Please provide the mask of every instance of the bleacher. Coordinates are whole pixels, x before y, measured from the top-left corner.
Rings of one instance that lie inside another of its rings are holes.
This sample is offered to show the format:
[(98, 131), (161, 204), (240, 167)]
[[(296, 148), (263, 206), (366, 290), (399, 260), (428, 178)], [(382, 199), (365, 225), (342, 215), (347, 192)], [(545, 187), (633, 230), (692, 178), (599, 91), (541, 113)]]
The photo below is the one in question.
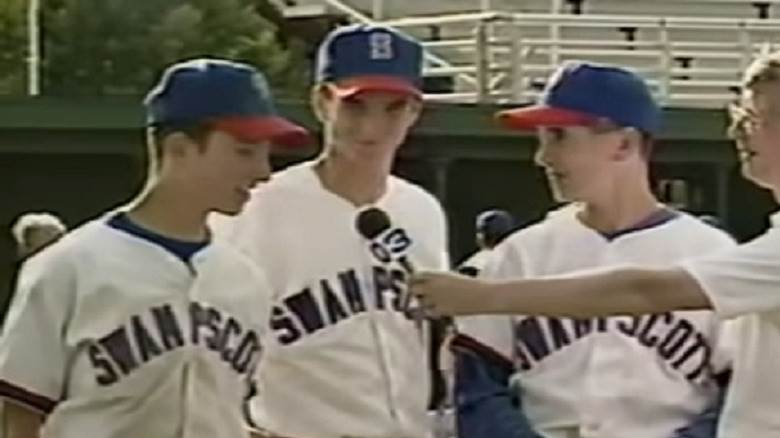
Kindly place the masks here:
[(426, 96), (432, 100), (459, 102), (515, 102), (532, 100), (538, 93), (550, 72), (562, 61), (575, 59), (618, 64), (637, 70), (648, 80), (660, 100), (670, 106), (701, 107), (720, 107), (733, 99), (744, 67), (761, 51), (780, 47), (780, 17), (780, 0), (758, 1), (732, 0), (431, 0), (285, 0), (284, 12), (291, 17), (304, 10), (314, 13), (342, 14), (347, 20), (359, 22), (379, 22), (399, 28), (421, 39), (430, 53), (425, 74), (431, 78), (431, 92)]

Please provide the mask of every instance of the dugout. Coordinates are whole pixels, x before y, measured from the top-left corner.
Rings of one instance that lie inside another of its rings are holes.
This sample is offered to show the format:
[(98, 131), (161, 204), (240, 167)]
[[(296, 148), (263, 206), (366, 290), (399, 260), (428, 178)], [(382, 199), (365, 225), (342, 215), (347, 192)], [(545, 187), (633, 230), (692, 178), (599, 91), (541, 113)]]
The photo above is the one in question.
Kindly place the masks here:
[[(20, 213), (33, 210), (45, 210), (57, 213), (72, 227), (104, 210), (129, 199), (140, 186), (145, 168), (143, 161), (143, 112), (138, 99), (115, 98), (70, 100), (50, 98), (0, 98), (0, 185), (2, 192), (0, 255), (0, 297), (6, 296), (13, 260), (13, 242), (8, 228)], [(397, 173), (425, 186), (443, 201), (449, 217), (452, 255), (456, 262), (473, 250), (473, 219), (478, 212), (487, 208), (504, 208), (513, 212), (525, 223), (538, 219), (551, 204), (542, 173), (531, 163), (536, 138), (500, 130), (493, 121), (492, 114), (499, 108), (491, 105), (429, 104), (421, 121), (402, 150), (396, 166)], [(766, 215), (774, 208), (770, 195), (740, 178), (731, 144), (725, 137), (725, 113), (717, 110), (666, 108), (665, 127), (653, 159), (653, 176), (663, 197), (682, 204), (691, 212), (713, 214), (721, 218), (726, 228), (741, 240), (754, 236), (766, 228)], [(316, 125), (307, 104), (300, 102), (281, 102), (280, 109), (284, 114), (313, 129)], [(316, 155), (316, 146), (306, 150), (277, 156), (274, 160), (276, 168)]]

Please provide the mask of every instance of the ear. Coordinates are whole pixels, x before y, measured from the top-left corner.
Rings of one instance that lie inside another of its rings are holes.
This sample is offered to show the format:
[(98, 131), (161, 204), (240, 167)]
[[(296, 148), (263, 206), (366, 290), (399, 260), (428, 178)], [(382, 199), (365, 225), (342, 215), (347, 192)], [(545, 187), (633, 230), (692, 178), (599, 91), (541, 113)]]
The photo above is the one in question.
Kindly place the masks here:
[(410, 114), (408, 125), (409, 129), (418, 121), (422, 113), (424, 107), (421, 99), (414, 98), (410, 98), (408, 110)]
[(638, 131), (632, 128), (623, 128), (619, 143), (615, 151), (614, 156), (615, 160), (620, 161), (625, 161), (634, 155), (641, 156), (641, 144), (642, 140), (641, 135)]
[(328, 112), (327, 108), (333, 97), (332, 91), (327, 84), (317, 84), (312, 87), (310, 94), (310, 102), (313, 112), (319, 121), (322, 123), (326, 122), (328, 118)]
[(164, 138), (162, 149), (162, 156), (169, 156), (176, 159), (184, 157), (192, 147), (192, 141), (186, 134), (179, 132), (174, 132)]

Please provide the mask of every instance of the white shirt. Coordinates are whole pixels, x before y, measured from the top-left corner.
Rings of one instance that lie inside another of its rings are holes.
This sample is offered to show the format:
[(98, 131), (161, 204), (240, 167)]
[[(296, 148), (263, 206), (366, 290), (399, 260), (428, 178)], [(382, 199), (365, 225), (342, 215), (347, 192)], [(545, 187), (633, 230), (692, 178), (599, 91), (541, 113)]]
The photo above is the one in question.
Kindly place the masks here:
[[(728, 366), (727, 338), (721, 336), (721, 326), (712, 312), (674, 312), (654, 316), (605, 318), (577, 321), (567, 318), (478, 316), (458, 321), (459, 328), (514, 361), (519, 371), (517, 377), (523, 392), (523, 408), (534, 428), (548, 438), (595, 437), (669, 438), (674, 430), (687, 424), (713, 400), (717, 390), (712, 376)], [(571, 205), (551, 213), (542, 222), (514, 233), (495, 249), (482, 275), (491, 278), (534, 278), (567, 274), (578, 271), (623, 266), (667, 266), (677, 261), (735, 245), (725, 233), (681, 212), (670, 220), (608, 238), (583, 224), (577, 217), (580, 206)]]
[[(399, 299), (405, 295), (407, 273), (396, 264), (384, 264), (372, 258), (366, 241), (356, 231), (355, 222), (359, 209), (346, 200), (325, 189), (314, 171), (311, 161), (287, 169), (256, 190), (244, 211), (235, 221), (217, 219), (217, 230), (249, 255), (266, 271), (275, 297), (268, 348), (260, 364), (258, 376), (259, 394), (252, 405), (256, 423), (278, 434), (300, 437), (335, 438), (345, 436), (374, 437), (423, 437), (429, 434), (429, 421), (426, 414), (429, 386), (425, 344), (419, 324), (398, 311)], [(386, 194), (375, 204), (388, 214), (394, 228), (402, 229), (412, 239), (407, 253), (413, 264), (420, 269), (441, 269), (446, 267), (446, 231), (443, 211), (434, 197), (420, 188), (396, 177), (389, 177)]]
[(772, 216), (772, 227), (766, 233), (746, 244), (706, 257), (688, 261), (682, 265), (699, 283), (711, 301), (717, 314), (725, 318), (737, 318), (739, 330), (732, 381), (719, 427), (718, 438), (771, 437), (780, 436), (780, 380), (777, 376), (780, 365), (780, 212)]
[(107, 225), (105, 217), (83, 225), (25, 263), (0, 341), (0, 395), (47, 415), (43, 436), (57, 438), (112, 438), (247, 437), (241, 404), (248, 391), (248, 378), (259, 356), (263, 325), (258, 317), (269, 312), (267, 290), (261, 272), (238, 251), (218, 243), (209, 244), (194, 255), (188, 264), (158, 244)]

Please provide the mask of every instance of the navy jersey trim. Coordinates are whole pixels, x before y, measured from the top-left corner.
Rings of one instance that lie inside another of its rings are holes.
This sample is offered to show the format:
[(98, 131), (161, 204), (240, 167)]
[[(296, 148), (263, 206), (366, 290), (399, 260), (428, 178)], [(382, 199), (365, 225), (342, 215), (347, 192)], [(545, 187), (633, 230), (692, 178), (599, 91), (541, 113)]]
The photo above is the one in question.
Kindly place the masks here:
[(46, 415), (50, 414), (56, 406), (57, 402), (47, 397), (39, 395), (4, 380), (0, 380), (0, 397), (5, 398), (31, 408)]
[(663, 225), (679, 217), (680, 215), (679, 211), (664, 207), (652, 213), (647, 217), (638, 223), (630, 227), (612, 232), (601, 232), (600, 234), (609, 241), (611, 241), (628, 234), (653, 228)]
[(476, 353), (502, 368), (505, 373), (510, 374), (514, 372), (514, 366), (511, 360), (501, 353), (472, 337), (461, 333), (458, 333), (451, 341), (450, 348), (455, 349), (462, 349)]
[(143, 227), (132, 221), (125, 212), (120, 212), (110, 218), (106, 223), (111, 227), (152, 243), (161, 247), (183, 261), (188, 265), (193, 255), (208, 245), (210, 240), (201, 241), (197, 242), (174, 239), (160, 234)]

